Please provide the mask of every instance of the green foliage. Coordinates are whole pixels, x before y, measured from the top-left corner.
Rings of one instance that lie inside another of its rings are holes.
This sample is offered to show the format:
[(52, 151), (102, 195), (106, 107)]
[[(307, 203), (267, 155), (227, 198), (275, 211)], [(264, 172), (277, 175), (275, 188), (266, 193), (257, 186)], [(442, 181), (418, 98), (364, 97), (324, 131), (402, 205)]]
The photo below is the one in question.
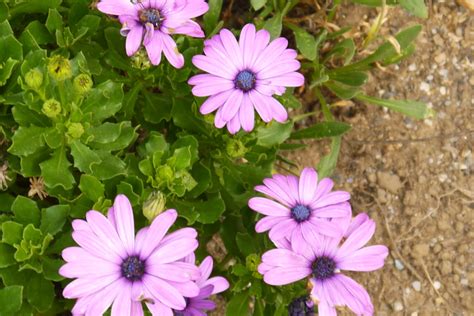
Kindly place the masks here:
[[(215, 267), (231, 282), (226, 315), (285, 315), (288, 302), (305, 292), (305, 281), (282, 287), (266, 286), (257, 270), (261, 254), (272, 246), (265, 236), (255, 233), (254, 224), (258, 217), (247, 208), (248, 199), (256, 194), (252, 189), (279, 168), (295, 164), (282, 156), (282, 151), (302, 148), (306, 139), (331, 140), (331, 151), (318, 163), (319, 177), (330, 176), (335, 168), (344, 134), (352, 128), (346, 123), (337, 121), (332, 112), (339, 99), (351, 99), (380, 106), (420, 119), (433, 114), (422, 102), (414, 101), (384, 100), (365, 95), (363, 88), (373, 68), (399, 62), (413, 53), (420, 26), (416, 25), (403, 30), (390, 41), (383, 41), (368, 54), (359, 54), (363, 48), (346, 34), (347, 28), (334, 32), (324, 29), (312, 33), (302, 26), (289, 23), (288, 14), (299, 4), (299, 0), (249, 0), (248, 12), (237, 21), (253, 22), (271, 33), (272, 38), (290, 35), (289, 44), (298, 50), (303, 72), (307, 77), (306, 94), (316, 100), (316, 112), (294, 115), (293, 109), (306, 110), (298, 89), (288, 89), (282, 96), (274, 96), (289, 110), (290, 118), (286, 123), (256, 121), (255, 131), (248, 133), (240, 132), (235, 135), (214, 127), (213, 115), (203, 116), (198, 110), (204, 99), (192, 96), (187, 80), (196, 71), (190, 59), (203, 51), (203, 40), (176, 35), (179, 50), (186, 58), (185, 68), (175, 70), (163, 59), (159, 66), (152, 66), (143, 49), (130, 58), (125, 53), (125, 40), (120, 34), (120, 24), (97, 11), (86, 1), (36, 0), (12, 0), (0, 2), (0, 169), (5, 163), (8, 180), (0, 186), (0, 315), (50, 315), (67, 313), (72, 305), (57, 296), (66, 283), (57, 271), (63, 263), (59, 255), (63, 249), (74, 244), (71, 238), (71, 220), (82, 218), (90, 208), (106, 213), (117, 193), (126, 194), (135, 208), (137, 228), (141, 227), (165, 208), (177, 208), (180, 218), (179, 225), (192, 225), (199, 230), (200, 244), (205, 245), (216, 233), (222, 238), (227, 254), (226, 259)], [(240, 29), (226, 20), (224, 0), (209, 0), (210, 9), (200, 21), (208, 38), (224, 27)], [(417, 16), (426, 17), (427, 12), (422, 0), (386, 1), (390, 5), (399, 4)], [(312, 125), (300, 127), (299, 120), (311, 116), (317, 120)], [(380, 7), (382, 0), (353, 0), (359, 3)], [(335, 0), (334, 7), (328, 9), (328, 23), (340, 2)]]

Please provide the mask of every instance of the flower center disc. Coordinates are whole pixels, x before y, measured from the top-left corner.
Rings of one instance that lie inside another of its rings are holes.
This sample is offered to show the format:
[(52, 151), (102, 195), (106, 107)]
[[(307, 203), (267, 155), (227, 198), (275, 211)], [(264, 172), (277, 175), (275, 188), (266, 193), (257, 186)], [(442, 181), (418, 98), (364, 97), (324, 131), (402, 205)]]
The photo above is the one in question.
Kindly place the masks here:
[(255, 88), (256, 78), (254, 73), (248, 70), (244, 70), (240, 72), (239, 72), (236, 77), (234, 81), (235, 85), (235, 87), (245, 92), (247, 92)]
[(291, 215), (297, 222), (301, 222), (306, 221), (309, 217), (311, 213), (310, 209), (307, 207), (303, 205), (297, 205), (291, 209)]
[(323, 280), (332, 277), (335, 273), (336, 264), (333, 259), (329, 258), (330, 257), (322, 256), (324, 257), (319, 257), (315, 259), (312, 266), (312, 270), (314, 278), (318, 280)]
[(161, 14), (159, 10), (155, 9), (144, 9), (139, 11), (139, 19), (142, 24), (151, 23), (155, 28), (155, 29), (160, 27), (164, 19)]
[(122, 276), (131, 281), (135, 281), (140, 280), (143, 275), (145, 271), (145, 265), (143, 261), (141, 260), (136, 256), (132, 256), (124, 260), (121, 266)]

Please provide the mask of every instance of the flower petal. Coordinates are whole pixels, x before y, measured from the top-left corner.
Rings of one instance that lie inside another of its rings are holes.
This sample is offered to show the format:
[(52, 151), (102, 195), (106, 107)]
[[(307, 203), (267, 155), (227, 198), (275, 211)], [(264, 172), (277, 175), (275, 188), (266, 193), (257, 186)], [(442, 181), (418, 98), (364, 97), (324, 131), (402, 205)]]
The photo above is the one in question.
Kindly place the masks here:
[(384, 265), (384, 261), (388, 254), (388, 247), (381, 245), (375, 245), (362, 248), (356, 251), (351, 254), (340, 259), (337, 256), (336, 259), (338, 262), (337, 267), (342, 270), (357, 271), (373, 271), (382, 268)]
[(286, 217), (290, 215), (290, 209), (286, 207), (281, 204), (269, 199), (260, 197), (254, 197), (249, 200), (248, 205), (253, 210), (265, 215), (274, 216), (284, 216)]
[(162, 32), (161, 37), (163, 44), (163, 51), (165, 55), (165, 56), (172, 66), (173, 66), (178, 69), (183, 67), (184, 65), (184, 58), (182, 54), (178, 51), (176, 43), (173, 40), (169, 35), (163, 33)]
[(213, 277), (207, 280), (203, 285), (204, 286), (212, 285), (213, 287), (211, 294), (215, 294), (220, 293), (226, 291), (229, 287), (230, 286), (228, 281), (224, 278), (219, 276), (215, 277)]
[(149, 275), (145, 275), (142, 279), (143, 283), (150, 293), (157, 299), (162, 303), (171, 308), (180, 310), (184, 308), (186, 304), (184, 297), (179, 293), (177, 289), (172, 286), (168, 283), (159, 278)]
[(285, 249), (273, 249), (266, 252), (262, 255), (262, 262), (271, 265), (275, 267), (309, 267), (311, 264), (311, 262), (301, 255), (293, 251)]
[(138, 50), (142, 41), (143, 33), (143, 27), (139, 26), (138, 26), (131, 28), (127, 35), (126, 40), (126, 52), (128, 56), (131, 56), (135, 54)]
[(307, 207), (312, 200), (315, 194), (317, 186), (318, 179), (318, 175), (313, 168), (305, 168), (301, 173), (299, 181), (299, 194), (300, 202)]
[(293, 230), (297, 228), (298, 224), (294, 220), (293, 218), (282, 218), (280, 222), (271, 228), (269, 234), (269, 238), (273, 241), (277, 241), (284, 238), (290, 239), (292, 234)]
[(129, 201), (125, 195), (120, 194), (115, 198), (114, 205), (114, 211), (118, 234), (123, 243), (126, 250), (129, 255), (133, 255), (134, 247), (134, 223), (133, 210)]
[(162, 264), (171, 262), (179, 260), (183, 258), (195, 250), (198, 246), (198, 241), (195, 239), (187, 238), (183, 238), (178, 240), (170, 242), (164, 245), (160, 245), (147, 259), (150, 264)]
[(251, 132), (254, 128), (254, 109), (249, 97), (248, 94), (244, 94), (241, 106), (239, 110), (239, 117), (243, 130), (247, 132)]
[(178, 216), (177, 212), (173, 209), (169, 209), (156, 217), (151, 224), (148, 230), (141, 246), (140, 257), (145, 260), (153, 251), (160, 243), (165, 235), (176, 220)]
[(355, 230), (345, 241), (339, 249), (337, 253), (337, 258), (342, 258), (352, 254), (366, 244), (372, 237), (375, 231), (376, 225), (373, 220), (367, 220), (361, 225), (357, 228)]
[(306, 267), (278, 267), (267, 271), (264, 275), (264, 279), (265, 283), (272, 285), (284, 285), (292, 283), (300, 280), (306, 277), (311, 274), (311, 269)]

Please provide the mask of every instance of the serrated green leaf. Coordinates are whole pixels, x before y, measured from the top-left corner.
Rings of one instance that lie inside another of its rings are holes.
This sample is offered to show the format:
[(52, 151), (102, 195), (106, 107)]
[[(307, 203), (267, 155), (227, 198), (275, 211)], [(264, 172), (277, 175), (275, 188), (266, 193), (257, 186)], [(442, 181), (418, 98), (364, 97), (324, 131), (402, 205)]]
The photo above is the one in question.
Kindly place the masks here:
[(65, 263), (61, 260), (57, 259), (52, 259), (44, 256), (43, 261), (43, 274), (45, 278), (45, 279), (57, 282), (63, 280), (65, 278), (58, 274), (59, 268)]
[(292, 29), (295, 35), (296, 45), (298, 49), (303, 55), (303, 56), (309, 60), (314, 61), (317, 56), (317, 50), (318, 46), (314, 36), (309, 33), (303, 29), (292, 25), (290, 28)]
[(71, 163), (67, 160), (66, 154), (63, 147), (55, 150), (50, 159), (41, 163), (40, 166), (42, 176), (47, 187), (52, 188), (59, 186), (66, 190), (72, 189), (75, 180), (70, 170)]
[(255, 238), (254, 238), (247, 233), (243, 233), (239, 232), (236, 236), (236, 242), (241, 252), (244, 256), (247, 256), (254, 253), (257, 253), (257, 246), (256, 248)]
[(280, 36), (282, 29), (282, 22), (283, 16), (281, 12), (276, 12), (274, 16), (267, 20), (264, 25), (264, 29), (265, 29), (270, 33), (271, 37), (271, 39), (274, 39)]
[(282, 124), (276, 122), (272, 122), (272, 123), (266, 126), (262, 126), (257, 129), (257, 144), (266, 147), (271, 147), (283, 143), (290, 135), (291, 131), (293, 127), (293, 122), (292, 121)]
[(349, 86), (336, 81), (331, 80), (325, 82), (324, 85), (326, 87), (330, 90), (337, 96), (342, 99), (350, 99), (356, 96), (361, 93), (361, 90), (357, 87)]
[(91, 175), (82, 174), (80, 180), (79, 189), (92, 201), (97, 201), (102, 197), (104, 196), (104, 185), (95, 177)]
[(43, 241), (43, 235), (41, 231), (32, 224), (29, 224), (24, 228), (23, 233), (23, 241), (29, 242), (31, 246), (32, 245), (36, 246), (39, 245), (40, 247)]
[(218, 220), (225, 210), (225, 204), (223, 200), (220, 195), (217, 195), (203, 202), (194, 202), (193, 204), (199, 216), (197, 219), (198, 222), (205, 224), (210, 224), (215, 222)]
[(172, 99), (168, 96), (161, 94), (151, 93), (147, 91), (143, 91), (144, 98), (144, 102), (142, 110), (144, 118), (148, 122), (157, 124), (163, 121), (169, 121), (171, 118), (171, 113), (173, 104)]
[(105, 119), (110, 117), (120, 110), (122, 103), (124, 95), (122, 88), (122, 84), (116, 83), (110, 80), (109, 80), (100, 84), (90, 91), (87, 97), (82, 104), (81, 108), (84, 113), (92, 113), (93, 120), (97, 122), (100, 122)]
[(46, 143), (51, 149), (55, 149), (60, 147), (63, 143), (64, 139), (64, 134), (60, 132), (57, 128), (53, 127), (47, 129), (43, 135)]
[(336, 70), (328, 73), (330, 79), (334, 80), (346, 85), (353, 87), (358, 87), (363, 85), (367, 82), (368, 78), (368, 75), (364, 72), (360, 71), (344, 72), (339, 72)]
[(264, 7), (267, 2), (267, 0), (250, 0), (252, 6), (255, 11), (257, 11)]
[(34, 153), (44, 145), (44, 141), (43, 134), (45, 131), (45, 129), (40, 127), (34, 126), (26, 127), (20, 126), (13, 136), (12, 140), (12, 144), (8, 151), (14, 155), (23, 156), (29, 155)]
[[(9, 9), (6, 3), (2, 2), (0, 2), (0, 22), (6, 21), (9, 15)], [(5, 33), (1, 33), (0, 31), (0, 34), (4, 34)]]
[(208, 34), (217, 26), (221, 12), (222, 8), (223, 0), (210, 0), (208, 1), (209, 9), (203, 17), (205, 33)]
[(31, 13), (47, 13), (50, 8), (58, 8), (62, 1), (63, 0), (31, 0), (24, 2), (22, 2), (13, 7), (10, 12), (13, 17), (20, 14)]
[(42, 210), (41, 223), (40, 228), (44, 235), (48, 233), (54, 236), (57, 233), (62, 230), (62, 228), (66, 220), (70, 210), (70, 207), (67, 205), (55, 205), (48, 208)]
[(83, 172), (88, 173), (92, 173), (92, 169), (94, 165), (97, 165), (101, 163), (101, 160), (98, 154), (87, 146), (83, 144), (80, 140), (75, 140), (70, 144), (71, 150), (71, 154), (74, 159), (74, 166)]
[(101, 163), (92, 166), (92, 175), (96, 176), (100, 180), (107, 180), (119, 175), (126, 175), (126, 166), (124, 162), (119, 158), (107, 152), (103, 151), (96, 151), (102, 161)]
[(309, 127), (301, 129), (292, 133), (290, 139), (316, 139), (337, 136), (339, 136), (350, 130), (351, 126), (348, 124), (340, 122), (321, 122), (313, 125)]
[(5, 85), (12, 74), (14, 67), (19, 63), (18, 60), (15, 60), (11, 58), (9, 58), (2, 64), (0, 64), (3, 67), (0, 67), (0, 86), (1, 86)]
[[(101, 136), (97, 137), (98, 135), (97, 130), (94, 135), (96, 136), (89, 144), (91, 147), (103, 150), (110, 151), (114, 151), (124, 149), (130, 145), (136, 137), (135, 129), (131, 126), (131, 122), (124, 121), (116, 125), (118, 126), (118, 134), (111, 134), (116, 132), (116, 130), (113, 131), (111, 130), (102, 129)], [(104, 142), (105, 138), (109, 138), (109, 141)], [(111, 133), (107, 135), (107, 133)]]
[(48, 310), (51, 306), (55, 297), (54, 286), (52, 282), (48, 280), (44, 279), (42, 275), (33, 274), (31, 279), (30, 279), (26, 288), (26, 297), (28, 302), (35, 307), (38, 311), (43, 312)]
[(21, 172), (22, 176), (27, 177), (32, 177), (41, 175), (40, 163), (48, 159), (50, 153), (47, 148), (43, 148), (36, 153), (21, 157), (20, 160)]
[(13, 255), (14, 255), (15, 249), (9, 245), (5, 243), (0, 243), (0, 268), (4, 268), (12, 265), (16, 263), (16, 262)]
[(12, 108), (12, 112), (14, 120), (21, 126), (34, 125), (40, 127), (46, 127), (49, 123), (49, 119), (45, 116), (35, 111), (30, 110), (27, 106), (21, 104), (17, 104)]
[(4, 316), (15, 315), (20, 309), (22, 304), (23, 296), (23, 286), (15, 285), (13, 286), (8, 286), (4, 288), (0, 289), (0, 315)]
[(20, 224), (12, 221), (7, 221), (2, 223), (2, 242), (12, 246), (20, 243), (22, 239), (23, 229), (23, 225)]
[(12, 206), (12, 210), (15, 215), (16, 222), (26, 225), (30, 223), (38, 227), (40, 220), (40, 211), (36, 203), (32, 200), (28, 198), (21, 196), (17, 196)]
[(14, 60), (21, 61), (23, 58), (23, 50), (22, 45), (12, 34), (4, 35), (0, 36), (0, 63), (4, 63), (10, 58)]
[(60, 30), (62, 29), (63, 25), (63, 20), (60, 14), (56, 9), (52, 9), (50, 8), (49, 10), (47, 19), (45, 25), (48, 30), (51, 34), (55, 34), (55, 31), (59, 29)]

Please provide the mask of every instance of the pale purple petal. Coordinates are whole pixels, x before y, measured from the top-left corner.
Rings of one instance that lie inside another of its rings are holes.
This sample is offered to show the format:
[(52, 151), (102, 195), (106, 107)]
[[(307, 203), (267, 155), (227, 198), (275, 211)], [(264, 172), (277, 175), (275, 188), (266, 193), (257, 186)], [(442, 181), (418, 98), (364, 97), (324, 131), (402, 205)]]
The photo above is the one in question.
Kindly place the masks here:
[(367, 220), (354, 231), (345, 241), (338, 251), (337, 255), (340, 259), (351, 254), (365, 245), (372, 237), (375, 231), (376, 225), (373, 220)]
[(244, 131), (249, 132), (253, 130), (255, 122), (254, 121), (254, 109), (251, 102), (249, 97), (248, 94), (244, 94), (243, 97), (242, 104), (239, 110), (239, 117), (241, 124), (242, 127)]
[(213, 294), (221, 293), (222, 292), (226, 291), (229, 287), (230, 286), (228, 281), (224, 278), (219, 276), (215, 277), (213, 277), (207, 280), (204, 284), (204, 286), (211, 285), (213, 286), (212, 293)]
[(265, 215), (276, 216), (288, 217), (290, 214), (290, 209), (272, 200), (266, 198), (258, 197), (254, 197), (249, 200), (248, 205), (253, 210)]
[(330, 192), (324, 195), (317, 200), (311, 203), (310, 207), (315, 209), (318, 208), (334, 204), (336, 204), (347, 201), (350, 199), (350, 195), (348, 192), (344, 191), (333, 191), (335, 192)]
[(262, 262), (271, 265), (275, 267), (310, 267), (311, 262), (304, 257), (290, 250), (284, 249), (273, 249), (266, 252), (262, 255)]
[(267, 79), (271, 85), (279, 86), (292, 87), (299, 87), (303, 85), (305, 80), (303, 75), (297, 72), (293, 72), (291, 73), (285, 74), (280, 76), (269, 78)]
[(76, 219), (72, 221), (72, 226), (75, 231), (84, 231), (93, 234), (93, 232), (88, 223), (84, 220), (78, 219)]
[[(254, 68), (257, 72), (271, 64), (277, 61), (277, 59), (286, 48), (288, 44), (288, 42), (285, 38), (281, 37), (272, 41), (259, 55), (254, 64)], [(285, 85), (287, 84), (282, 84)]]
[(307, 206), (312, 200), (315, 194), (317, 186), (318, 179), (318, 175), (314, 169), (310, 168), (305, 168), (301, 173), (299, 181), (299, 195), (300, 201), (303, 205)]
[(168, 264), (159, 264), (147, 265), (146, 270), (147, 273), (153, 275), (162, 279), (167, 280), (179, 282), (183, 282), (191, 280), (195, 280), (200, 277), (200, 273), (198, 268), (194, 265), (188, 263), (180, 262), (175, 262)]
[(156, 217), (153, 221), (149, 228), (143, 241), (143, 245), (140, 245), (141, 250), (139, 253), (140, 257), (144, 259), (148, 258), (149, 256), (162, 240), (165, 235), (176, 220), (178, 216), (177, 212), (173, 209), (169, 209)]
[(134, 223), (133, 212), (132, 207), (129, 201), (125, 195), (118, 195), (114, 202), (114, 210), (117, 229), (118, 234), (123, 243), (126, 250), (129, 255), (133, 255), (134, 245)]
[(334, 182), (329, 178), (324, 178), (318, 183), (316, 192), (314, 198), (315, 199), (311, 202), (315, 202), (320, 198), (331, 191), (334, 185)]
[(253, 47), (254, 53), (252, 59), (250, 63), (250, 68), (254, 69), (256, 60), (258, 59), (261, 53), (267, 46), (270, 40), (270, 33), (266, 30), (263, 29), (256, 32), (254, 44), (254, 49)]
[(104, 277), (96, 277), (92, 279), (89, 278), (85, 279), (81, 278), (73, 281), (66, 286), (63, 291), (63, 296), (70, 299), (73, 298), (79, 298), (96, 292), (114, 282), (120, 278), (120, 274), (116, 273), (115, 274), (103, 276)]
[(265, 283), (272, 285), (284, 285), (292, 283), (300, 280), (306, 277), (311, 274), (311, 269), (308, 267), (278, 267), (267, 271), (264, 275), (264, 279)]
[(201, 272), (201, 276), (197, 281), (198, 285), (200, 286), (208, 279), (212, 272), (213, 266), (213, 260), (211, 256), (207, 256), (201, 263), (199, 267), (199, 271)]
[(119, 279), (119, 280), (111, 284), (98, 292), (94, 293), (93, 298), (89, 301), (90, 305), (88, 306), (85, 315), (102, 315), (110, 306), (116, 298), (117, 296), (123, 289), (126, 286), (125, 281)]
[(280, 222), (283, 219), (280, 217), (270, 216), (266, 216), (258, 221), (256, 224), (255, 228), (256, 232), (261, 233), (267, 231)]
[(310, 218), (309, 222), (314, 226), (318, 233), (322, 234), (323, 235), (335, 238), (339, 238), (343, 236), (343, 232), (342, 228), (338, 225), (332, 222), (325, 219), (319, 219), (316, 217), (312, 218)]
[(336, 259), (338, 262), (337, 267), (342, 270), (359, 271), (373, 271), (379, 269), (383, 267), (385, 258), (388, 256), (388, 247), (381, 245), (374, 246), (369, 246), (358, 250), (349, 255), (339, 259), (336, 255)]
[(233, 80), (235, 76), (235, 75), (230, 69), (225, 67), (221, 67), (220, 65), (210, 58), (202, 55), (197, 55), (192, 58), (192, 63), (198, 68), (202, 70), (217, 76), (231, 80)]
[(224, 104), (226, 100), (231, 96), (232, 90), (228, 90), (211, 96), (201, 105), (200, 109), (200, 113), (204, 115), (212, 112), (216, 110)]
[(154, 65), (158, 65), (161, 61), (161, 56), (163, 48), (163, 44), (160, 36), (156, 33), (154, 33), (149, 42), (145, 46), (147, 53), (151, 63)]
[(177, 48), (176, 44), (170, 36), (166, 34), (160, 34), (163, 44), (163, 51), (167, 59), (170, 63), (170, 64), (176, 68), (182, 68), (184, 65), (184, 58), (182, 54), (180, 54)]
[(284, 106), (277, 100), (271, 97), (264, 96), (265, 99), (266, 97), (267, 103), (270, 107), (272, 116), (276, 121), (281, 123), (285, 122), (288, 118), (288, 114)]
[(86, 213), (86, 218), (89, 225), (95, 234), (102, 242), (102, 246), (106, 246), (107, 248), (111, 250), (123, 259), (127, 258), (127, 254), (122, 242), (119, 237), (114, 227), (105, 216), (100, 213), (96, 211), (90, 211)]
[(313, 225), (307, 222), (304, 223), (300, 223), (293, 231), (290, 237), (292, 250), (296, 253), (301, 255), (308, 259), (313, 259), (314, 257), (314, 253), (312, 249), (311, 245), (304, 237), (302, 233), (302, 229), (303, 225), (308, 227)]
[(335, 204), (318, 208), (312, 212), (312, 215), (323, 218), (327, 218), (346, 217), (351, 215), (351, 207), (349, 203), (347, 202), (341, 202), (343, 203)]
[(285, 238), (290, 238), (293, 231), (297, 226), (298, 225), (294, 219), (290, 218), (283, 219), (282, 217), (282, 220), (276, 225), (271, 228), (269, 234), (269, 238), (272, 240), (279, 240)]
[(173, 231), (175, 232), (169, 234), (164, 237), (161, 243), (161, 246), (165, 245), (171, 242), (177, 241), (177, 240), (185, 238), (189, 239), (193, 239), (197, 238), (197, 231), (193, 228), (188, 227)]
[[(123, 260), (117, 253), (112, 250), (106, 245), (100, 242), (97, 242), (97, 238), (96, 236), (85, 231), (81, 230), (82, 231), (73, 231), (72, 236), (75, 241), (83, 248), (89, 252), (92, 255), (114, 263), (119, 263)], [(64, 250), (63, 255), (64, 257)]]
[(111, 316), (132, 315), (131, 312), (131, 307), (132, 303), (131, 298), (131, 284), (129, 283), (125, 283), (118, 294), (113, 303), (111, 311)]
[(198, 247), (198, 243), (196, 239), (183, 238), (178, 240), (170, 242), (157, 248), (147, 259), (150, 264), (162, 264), (171, 262), (176, 261), (183, 258), (193, 251)]
[(284, 75), (288, 73), (293, 72), (299, 69), (300, 67), (300, 62), (296, 60), (293, 59), (286, 62), (284, 62), (280, 60), (278, 64), (275, 65), (273, 64), (261, 70), (257, 73), (258, 79), (269, 79), (275, 77)]
[(349, 226), (344, 234), (345, 239), (346, 238), (352, 234), (356, 229), (366, 221), (370, 219), (366, 213), (360, 213), (352, 219)]
[[(241, 90), (235, 89), (227, 100), (224, 104), (222, 108), (222, 119), (227, 122), (229, 122), (238, 112), (241, 106), (243, 98), (243, 94)], [(234, 84), (233, 82), (229, 81), (229, 86), (232, 86), (229, 89), (233, 88)]]
[(193, 281), (179, 282), (171, 281), (167, 281), (170, 285), (174, 287), (179, 293), (185, 297), (195, 297), (199, 294), (200, 290), (196, 283)]
[(243, 28), (240, 35), (239, 44), (243, 58), (243, 67), (249, 68), (253, 59), (253, 54), (255, 46), (255, 42), (256, 30), (255, 26), (252, 24), (246, 24)]
[(135, 27), (130, 29), (130, 30), (127, 35), (126, 40), (126, 51), (128, 56), (131, 56), (135, 54), (138, 50), (142, 41), (143, 32), (143, 28), (141, 26), (137, 26)]
[(124, 0), (101, 0), (97, 5), (97, 9), (102, 12), (107, 14), (114, 15), (136, 14), (138, 12), (137, 11), (135, 7), (131, 2), (132, 1)]
[(248, 93), (248, 95), (255, 109), (264, 122), (268, 122), (267, 123), (271, 121), (273, 117), (271, 113), (271, 109), (269, 105), (267, 103), (267, 99), (262, 94), (257, 91), (253, 90)]
[(226, 29), (222, 29), (219, 34), (223, 45), (225, 50), (229, 56), (238, 66), (242, 67), (243, 65), (243, 60), (239, 45), (235, 37), (230, 31)]
[(160, 279), (150, 275), (145, 275), (142, 280), (144, 285), (153, 296), (154, 297), (164, 304), (174, 309), (183, 309), (186, 305), (184, 297), (172, 286), (168, 283)]
[[(202, 97), (209, 96), (225, 92), (232, 92), (234, 93), (239, 90), (232, 90), (234, 87), (234, 83), (230, 80), (219, 78), (221, 79), (209, 81), (210, 82), (197, 85), (192, 88), (192, 93), (196, 96)], [(233, 95), (230, 95), (225, 101), (234, 103), (230, 101)], [(238, 110), (238, 106), (237, 108), (236, 112)]]
[(238, 114), (236, 114), (231, 120), (227, 122), (227, 127), (228, 131), (232, 134), (236, 134), (241, 128), (240, 120)]

